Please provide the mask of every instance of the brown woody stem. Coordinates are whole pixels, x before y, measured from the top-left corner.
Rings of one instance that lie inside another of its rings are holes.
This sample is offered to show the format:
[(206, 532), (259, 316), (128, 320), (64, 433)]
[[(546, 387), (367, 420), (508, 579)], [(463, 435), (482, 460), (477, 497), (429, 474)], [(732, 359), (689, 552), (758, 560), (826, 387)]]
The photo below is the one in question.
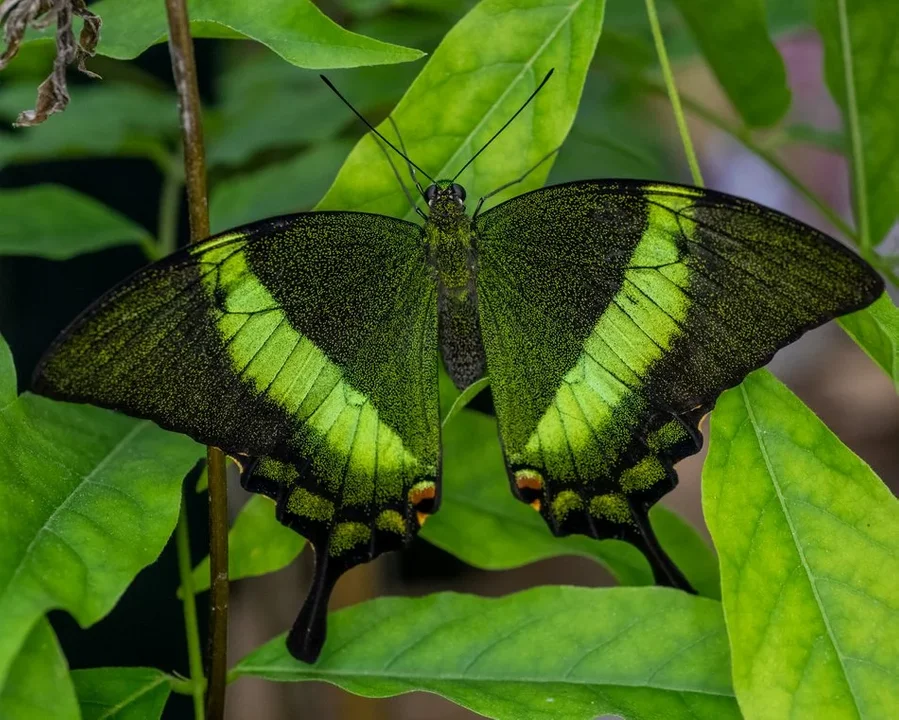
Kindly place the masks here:
[[(180, 110), (191, 241), (196, 242), (209, 236), (208, 203), (201, 109), (194, 52), (185, 0), (165, 0), (169, 27), (169, 47)], [(207, 451), (208, 475), (211, 587), (209, 633), (206, 660), (208, 679), (206, 699), (206, 715), (209, 720), (223, 719), (227, 665), (228, 575), (228, 550), (227, 541), (228, 525), (226, 467), (225, 456), (219, 448), (209, 447)]]

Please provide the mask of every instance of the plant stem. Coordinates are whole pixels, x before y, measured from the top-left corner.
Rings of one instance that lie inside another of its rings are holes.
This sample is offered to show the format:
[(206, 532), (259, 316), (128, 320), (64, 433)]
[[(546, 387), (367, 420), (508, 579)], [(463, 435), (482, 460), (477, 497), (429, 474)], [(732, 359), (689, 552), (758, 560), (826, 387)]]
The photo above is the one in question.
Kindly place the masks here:
[(667, 91), (693, 180), (695, 185), (703, 187), (704, 183), (694, 147), (691, 140), (671, 68), (660, 25), (654, 0), (645, 0), (648, 15), (654, 41)]
[(186, 492), (182, 502), (176, 532), (176, 541), (179, 571), (182, 593), (183, 607), (191, 683), (191, 693), (193, 698), (195, 720), (204, 720), (204, 681), (199, 631), (197, 618), (190, 552), (188, 523), (186, 511)]
[[(826, 203), (810, 189), (778, 159), (775, 153), (757, 142), (747, 129), (734, 126), (707, 108), (688, 97), (682, 98), (683, 105), (687, 110), (711, 125), (732, 137), (764, 161), (782, 176), (784, 180), (802, 195), (835, 227), (848, 238), (857, 244), (858, 239), (852, 227), (844, 220)], [(642, 82), (643, 86), (649, 91), (660, 94), (665, 94), (665, 88), (652, 82)]]
[(209, 673), (209, 688), (207, 696), (207, 715), (210, 720), (220, 720), (224, 715), (225, 692), (226, 688), (229, 590), (228, 567), (228, 521), (226, 457), (220, 449), (210, 446), (207, 451), (209, 511), (210, 601), (208, 659), (207, 666)]
[(169, 167), (164, 171), (160, 200), (157, 228), (158, 244), (158, 252), (160, 256), (165, 256), (173, 252), (177, 246), (177, 236), (181, 198), (183, 184), (182, 173), (171, 162)]
[(841, 50), (844, 72), (846, 99), (846, 112), (851, 143), (853, 187), (858, 230), (858, 243), (863, 256), (870, 257), (872, 247), (867, 192), (867, 183), (860, 125), (858, 113), (848, 20), (845, 0), (837, 0), (840, 31)]
[[(208, 201), (201, 110), (193, 46), (185, 0), (165, 0), (169, 30), (169, 46), (175, 84), (179, 99), (191, 242), (197, 242), (209, 236)], [(208, 476), (209, 480), (210, 588), (211, 593), (207, 666), (209, 677), (206, 701), (206, 715), (211, 720), (219, 720), (224, 716), (225, 690), (227, 666), (228, 576), (227, 538), (228, 528), (226, 469), (225, 457), (220, 449), (210, 446), (207, 450)]]
[(202, 126), (201, 107), (197, 79), (197, 73), (186, 5), (186, 0), (165, 0), (168, 15), (169, 33), (169, 46), (175, 84), (178, 96), (182, 131), (185, 177), (188, 199), (191, 241), (195, 242), (209, 236), (208, 202), (206, 181), (205, 154)]

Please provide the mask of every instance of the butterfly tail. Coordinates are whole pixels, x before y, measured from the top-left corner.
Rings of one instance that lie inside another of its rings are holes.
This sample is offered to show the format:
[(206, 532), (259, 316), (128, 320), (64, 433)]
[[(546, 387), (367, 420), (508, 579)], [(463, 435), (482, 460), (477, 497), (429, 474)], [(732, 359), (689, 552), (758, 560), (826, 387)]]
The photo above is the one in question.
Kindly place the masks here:
[(303, 606), (287, 637), (286, 644), (291, 655), (297, 659), (308, 664), (316, 663), (326, 639), (327, 629), (327, 614), (329, 599), (341, 572), (332, 567), (328, 553), (317, 551), (315, 555), (315, 569), (313, 582)]
[(648, 517), (648, 509), (630, 501), (631, 514), (636, 524), (636, 531), (627, 539), (640, 550), (650, 564), (656, 585), (680, 589), (692, 594), (698, 594), (675, 563), (667, 554), (661, 546), (653, 530)]

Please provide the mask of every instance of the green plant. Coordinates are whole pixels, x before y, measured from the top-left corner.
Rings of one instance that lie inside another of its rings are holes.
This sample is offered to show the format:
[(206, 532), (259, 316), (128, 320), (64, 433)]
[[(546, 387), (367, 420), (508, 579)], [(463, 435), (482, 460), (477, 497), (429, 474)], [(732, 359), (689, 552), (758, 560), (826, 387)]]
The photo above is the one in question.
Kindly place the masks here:
[[(710, 451), (703, 476), (703, 507), (721, 564), (695, 531), (671, 511), (659, 506), (651, 518), (661, 541), (701, 596), (657, 588), (540, 588), (493, 600), (446, 593), (420, 598), (380, 598), (333, 614), (330, 642), (315, 667), (295, 663), (278, 637), (233, 665), (228, 679), (255, 676), (281, 681), (323, 679), (360, 694), (381, 697), (418, 689), (438, 693), (492, 718), (589, 718), (605, 712), (630, 717), (890, 717), (899, 707), (899, 653), (897, 502), (878, 478), (779, 382), (762, 370), (722, 397), (711, 419)], [(581, 102), (559, 103), (534, 129), (514, 125), (466, 187), (473, 198), (488, 192), (552, 149), (552, 131), (573, 127), (555, 167), (529, 177), (528, 186), (575, 177), (623, 174), (665, 178), (673, 173), (647, 129), (644, 98), (664, 92), (672, 99), (694, 180), (703, 183), (680, 107), (722, 129), (773, 166), (890, 280), (896, 281), (896, 260), (877, 251), (896, 218), (899, 166), (894, 108), (899, 104), (899, 42), (891, 33), (899, 8), (872, 0), (816, 0), (814, 22), (824, 44), (827, 82), (846, 118), (848, 140), (837, 139), (852, 168), (857, 230), (789, 173), (778, 153), (796, 138), (822, 140), (783, 121), (791, 100), (782, 60), (771, 40), (761, 1), (677, 0), (660, 6), (577, 0), (559, 3), (485, 0), (467, 14), (405, 93), (418, 68), (410, 64), (334, 72), (335, 82), (365, 110), (379, 114), (393, 105), (411, 156), (438, 176), (471, 153), (475, 132), (508, 116), (517, 77), (564, 63), (590, 69)], [(171, 691), (192, 694), (200, 718), (204, 689), (193, 594), (209, 586), (207, 560), (191, 571), (181, 481), (204, 452), (189, 440), (105, 411), (18, 394), (12, 358), (5, 344), (0, 347), (0, 521), (0, 716), (16, 717), (159, 716)], [(344, 137), (351, 118), (308, 69), (415, 61), (417, 52), (344, 32), (307, 3), (267, 1), (271, 9), (302, 8), (290, 17), (236, 2), (206, 0), (189, 5), (198, 36), (254, 38), (278, 53), (235, 53), (219, 81), (220, 101), (205, 113), (213, 229), (311, 206), (337, 176), (318, 207), (410, 214), (385, 157), (367, 136), (352, 149)], [(0, 164), (25, 164), (51, 157), (126, 156), (150, 159), (164, 176), (156, 234), (82, 194), (52, 186), (0, 192), (0, 252), (60, 258), (129, 242), (153, 259), (175, 248), (182, 183), (175, 96), (121, 65), (108, 63), (110, 80), (74, 90), (69, 109), (26, 134), (0, 135)], [(551, 538), (538, 516), (509, 496), (492, 419), (463, 409), (445, 429), (444, 505), (421, 535), (477, 568), (502, 569), (569, 553), (592, 558), (608, 567), (623, 586), (651, 585), (650, 569), (638, 552), (623, 543)], [(192, 667), (188, 680), (149, 668), (102, 668), (70, 672), (44, 614), (61, 607), (86, 627), (107, 613), (139, 570), (156, 559), (176, 525)], [(293, 560), (304, 544), (274, 521), (270, 500), (253, 496), (229, 532), (231, 579), (271, 572)], [(428, 47), (457, 21), (418, 1), (405, 10), (359, 1), (345, 4), (361, 33)], [(165, 3), (125, 4), (106, 1), (90, 6), (105, 22), (97, 52), (119, 59), (134, 57), (165, 34)], [(899, 388), (899, 310), (886, 298), (840, 322)], [(678, 102), (665, 47), (685, 58), (700, 50), (733, 104), (735, 120), (726, 120), (692, 98)], [(25, 75), (0, 88), (0, 113), (12, 119), (34, 96), (34, 83)], [(521, 30), (506, 44), (484, 43), (484, 34), (500, 14), (515, 15)], [(49, 41), (37, 38), (21, 52), (43, 56)], [(316, 181), (289, 194), (284, 185), (308, 177)], [(446, 414), (456, 395), (447, 387), (440, 397)], [(297, 116), (284, 111), (285, 95), (297, 105)], [(659, 56), (664, 84), (654, 78)]]

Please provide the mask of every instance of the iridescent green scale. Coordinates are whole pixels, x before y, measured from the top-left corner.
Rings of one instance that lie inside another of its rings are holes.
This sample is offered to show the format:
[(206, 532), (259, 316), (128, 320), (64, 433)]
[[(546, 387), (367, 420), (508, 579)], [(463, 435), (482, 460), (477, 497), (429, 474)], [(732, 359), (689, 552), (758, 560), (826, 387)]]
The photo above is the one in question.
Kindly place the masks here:
[(883, 291), (882, 281), (866, 263), (834, 240), (786, 216), (736, 198), (696, 188), (630, 181), (587, 181), (545, 188), (513, 199), (472, 218), (465, 211), (463, 190), (451, 181), (439, 181), (424, 194), (430, 211), (424, 226), (382, 216), (347, 212), (307, 213), (255, 223), (181, 251), (133, 275), (86, 310), (57, 340), (36, 371), (36, 385), (45, 394), (122, 410), (223, 449), (241, 463), (243, 487), (275, 498), (279, 520), (309, 538), (316, 552), (316, 574), (305, 604), (287, 642), (296, 657), (314, 662), (324, 642), (327, 600), (338, 577), (352, 566), (408, 544), (440, 502), (439, 357), (460, 389), (487, 373), (513, 493), (539, 511), (554, 534), (626, 539), (645, 551), (660, 583), (690, 587), (653, 539), (646, 512), (677, 482), (672, 464), (700, 449), (699, 421), (720, 394), (808, 329), (869, 304)]

